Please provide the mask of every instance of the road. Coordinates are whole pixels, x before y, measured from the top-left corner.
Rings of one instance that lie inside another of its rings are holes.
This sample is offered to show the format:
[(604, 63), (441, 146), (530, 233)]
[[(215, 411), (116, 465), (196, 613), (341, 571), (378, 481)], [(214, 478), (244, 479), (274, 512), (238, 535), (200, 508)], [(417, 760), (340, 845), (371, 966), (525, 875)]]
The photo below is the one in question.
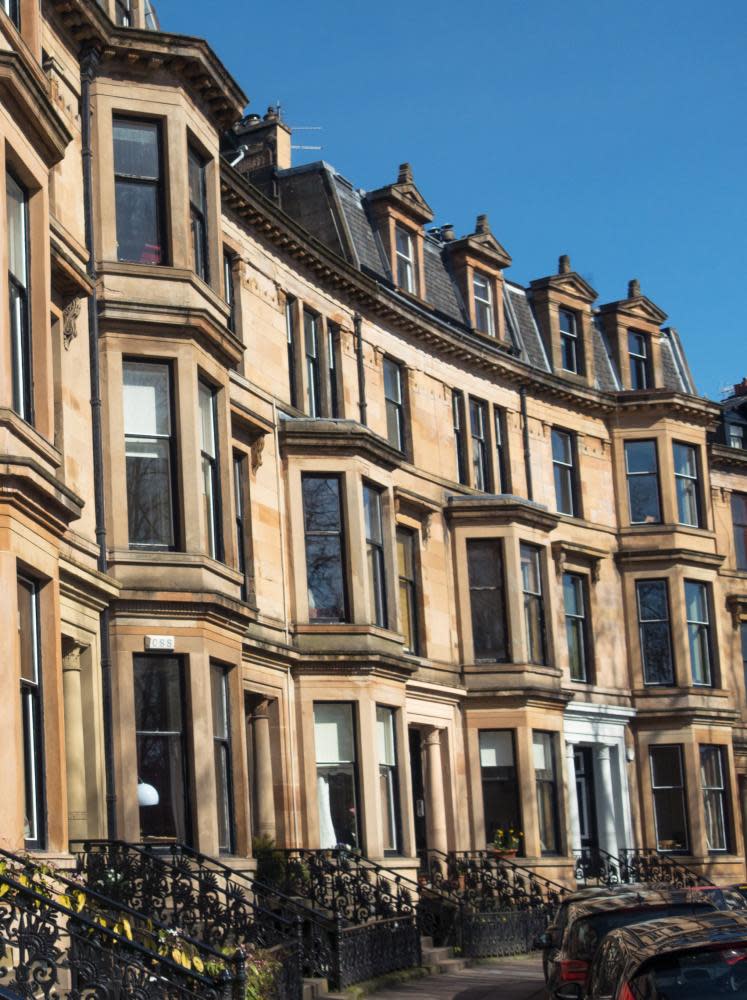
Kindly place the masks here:
[(460, 972), (462, 973), (428, 977), (372, 994), (378, 1000), (543, 1000), (547, 997), (541, 970), (541, 961), (538, 957), (522, 958), (495, 960)]

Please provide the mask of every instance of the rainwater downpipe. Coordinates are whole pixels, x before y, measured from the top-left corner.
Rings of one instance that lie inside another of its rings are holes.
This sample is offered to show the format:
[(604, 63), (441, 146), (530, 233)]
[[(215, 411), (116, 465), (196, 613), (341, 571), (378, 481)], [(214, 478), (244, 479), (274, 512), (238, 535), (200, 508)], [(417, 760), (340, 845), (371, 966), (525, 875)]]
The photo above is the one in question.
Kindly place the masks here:
[(359, 403), (360, 423), (366, 427), (367, 422), (367, 407), (365, 389), (365, 374), (362, 333), (362, 322), (360, 314), (356, 313), (354, 316), (354, 325), (356, 345), (358, 385)]
[[(102, 437), (102, 409), (99, 368), (99, 335), (95, 241), (93, 221), (93, 177), (91, 135), (91, 86), (96, 74), (100, 58), (99, 50), (90, 47), (81, 54), (81, 107), (83, 186), (85, 235), (88, 256), (86, 270), (92, 284), (88, 305), (89, 358), (91, 396), (95, 529), (98, 551), (97, 568), (103, 574), (108, 570), (105, 512), (104, 477)], [(109, 608), (105, 607), (100, 614), (100, 651), (106, 796), (107, 835), (110, 840), (117, 839), (117, 800), (114, 764), (114, 748)]]
[(525, 386), (521, 386), (520, 391), (521, 408), (523, 431), (523, 444), (525, 471), (527, 494), (527, 499), (533, 501), (533, 490), (531, 462), (530, 440), (527, 407), (527, 391)]

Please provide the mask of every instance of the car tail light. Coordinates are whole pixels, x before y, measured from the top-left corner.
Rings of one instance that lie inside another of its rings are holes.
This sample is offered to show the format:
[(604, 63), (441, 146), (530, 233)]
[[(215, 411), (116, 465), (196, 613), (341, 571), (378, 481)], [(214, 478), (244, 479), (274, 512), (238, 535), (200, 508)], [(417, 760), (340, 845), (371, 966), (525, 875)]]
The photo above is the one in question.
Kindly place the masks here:
[(633, 993), (630, 988), (627, 984), (623, 984), (622, 990), (619, 996), (619, 1000), (636, 1000)]
[(560, 963), (560, 978), (562, 982), (585, 982), (588, 974), (589, 966), (589, 962), (578, 960), (562, 960)]

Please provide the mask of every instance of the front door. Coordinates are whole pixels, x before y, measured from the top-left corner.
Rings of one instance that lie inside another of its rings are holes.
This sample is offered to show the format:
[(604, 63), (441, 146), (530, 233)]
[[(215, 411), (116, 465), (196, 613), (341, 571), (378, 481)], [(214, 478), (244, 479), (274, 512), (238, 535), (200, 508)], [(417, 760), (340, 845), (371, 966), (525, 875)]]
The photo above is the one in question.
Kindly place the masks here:
[(594, 793), (593, 758), (591, 747), (576, 747), (574, 753), (581, 847), (586, 851), (592, 850), (598, 847), (595, 798)]
[(409, 728), (409, 745), (415, 840), (416, 853), (420, 861), (421, 870), (427, 870), (427, 835), (424, 780), (423, 773), (421, 731), (415, 728)]

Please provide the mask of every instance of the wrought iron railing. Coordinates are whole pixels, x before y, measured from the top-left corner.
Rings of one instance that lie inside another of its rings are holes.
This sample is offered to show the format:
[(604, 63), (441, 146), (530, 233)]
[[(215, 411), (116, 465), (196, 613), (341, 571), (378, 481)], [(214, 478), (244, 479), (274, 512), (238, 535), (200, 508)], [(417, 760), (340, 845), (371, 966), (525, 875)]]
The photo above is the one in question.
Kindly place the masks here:
[(638, 883), (655, 886), (660, 885), (681, 888), (713, 884), (710, 879), (688, 867), (676, 858), (649, 848), (623, 848), (616, 857), (599, 848), (585, 848), (574, 852), (576, 877), (578, 882), (585, 885), (608, 885)]
[(167, 927), (176, 928), (213, 948), (222, 950), (244, 946), (265, 951), (281, 962), (282, 997), (301, 997), (302, 989), (304, 939), (302, 923), (292, 913), (266, 908), (246, 886), (237, 881), (232, 870), (223, 865), (203, 863), (199, 856), (171, 848), (165, 851), (119, 841), (86, 841), (72, 845), (77, 854), (78, 873), (88, 889), (99, 892), (134, 910), (148, 915)]
[(472, 910), (479, 912), (514, 909), (530, 909), (549, 912), (555, 909), (567, 892), (566, 887), (512, 860), (489, 851), (429, 852), (429, 876), (431, 883), (467, 903)]
[(178, 948), (164, 955), (140, 942), (121, 923), (110, 928), (103, 917), (75, 904), (67, 894), (56, 897), (48, 892), (44, 885), (31, 882), (27, 868), (18, 868), (6, 860), (0, 879), (0, 987), (4, 995), (31, 1000), (78, 1000), (83, 997), (136, 997), (146, 1000), (244, 1000), (246, 993), (246, 960), (241, 950), (203, 966)]

